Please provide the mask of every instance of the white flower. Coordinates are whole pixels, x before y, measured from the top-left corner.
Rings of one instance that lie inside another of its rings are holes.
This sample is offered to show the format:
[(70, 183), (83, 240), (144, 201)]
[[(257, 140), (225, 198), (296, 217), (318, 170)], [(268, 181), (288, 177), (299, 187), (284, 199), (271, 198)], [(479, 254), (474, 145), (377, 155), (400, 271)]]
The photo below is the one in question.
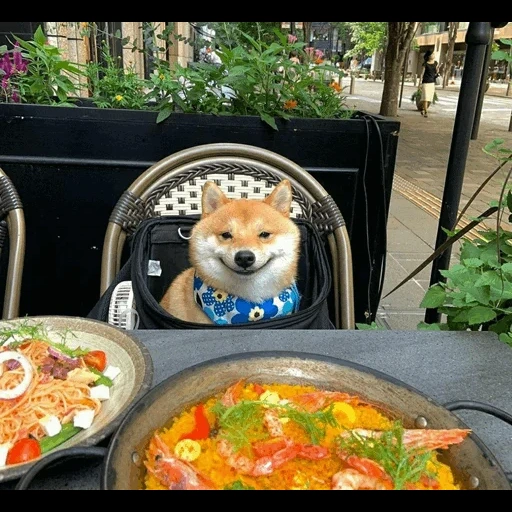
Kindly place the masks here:
[(255, 322), (259, 321), (263, 319), (265, 315), (265, 311), (259, 307), (255, 307), (249, 314), (249, 319), (251, 322)]
[(217, 289), (214, 293), (214, 296), (218, 303), (223, 303), (227, 300), (229, 295), (225, 292), (218, 290)]

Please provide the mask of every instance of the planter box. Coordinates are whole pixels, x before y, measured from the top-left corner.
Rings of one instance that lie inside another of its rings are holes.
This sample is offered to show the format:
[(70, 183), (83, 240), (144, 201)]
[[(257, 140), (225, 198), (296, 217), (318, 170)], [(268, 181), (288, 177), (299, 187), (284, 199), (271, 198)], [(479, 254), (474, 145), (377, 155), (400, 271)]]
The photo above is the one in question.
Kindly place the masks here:
[(22, 315), (55, 315), (86, 316), (99, 299), (101, 256), (103, 241), (110, 214), (120, 196), (133, 181), (152, 164), (178, 151), (202, 144), (226, 142), (248, 144), (268, 149), (291, 159), (309, 171), (328, 190), (345, 216), (353, 247), (357, 321), (364, 322), (370, 293), (373, 315), (377, 310), (381, 267), (386, 253), (387, 210), (390, 202), (400, 127), (399, 121), (372, 115), (359, 112), (351, 120), (316, 120), (296, 119), (288, 122), (280, 121), (277, 133), (256, 117), (219, 117), (195, 114), (175, 114), (164, 123), (157, 126), (156, 114), (147, 112), (107, 110), (83, 107), (69, 108), (0, 104), (0, 165), (18, 189), (24, 204), (27, 227), (27, 251), (21, 309)]

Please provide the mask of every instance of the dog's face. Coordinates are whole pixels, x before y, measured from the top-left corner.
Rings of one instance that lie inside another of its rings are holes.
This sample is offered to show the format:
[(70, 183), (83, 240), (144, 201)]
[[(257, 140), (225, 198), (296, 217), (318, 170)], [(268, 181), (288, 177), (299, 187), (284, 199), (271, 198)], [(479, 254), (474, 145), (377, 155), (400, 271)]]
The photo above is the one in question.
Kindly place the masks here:
[(229, 200), (216, 184), (210, 182), (206, 184), (203, 194), (203, 217), (193, 230), (190, 245), (190, 259), (198, 274), (206, 284), (224, 292), (255, 302), (260, 302), (276, 296), (296, 279), (300, 249), (300, 232), (297, 226), (290, 218), (292, 191), (290, 182), (284, 180), (265, 201), (251, 200)]

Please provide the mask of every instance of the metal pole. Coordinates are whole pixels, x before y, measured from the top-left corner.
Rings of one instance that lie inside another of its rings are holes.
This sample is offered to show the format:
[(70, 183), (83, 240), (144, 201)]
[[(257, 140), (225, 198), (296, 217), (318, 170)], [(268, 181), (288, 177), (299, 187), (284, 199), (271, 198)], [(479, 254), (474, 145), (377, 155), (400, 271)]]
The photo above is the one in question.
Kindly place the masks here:
[[(479, 92), (480, 82), (488, 44), (490, 40), (491, 28), (491, 22), (470, 22), (466, 38), (467, 48), (466, 64), (462, 80), (451, 149), (436, 245), (437, 249), (449, 239), (443, 229), (453, 230), (457, 221), (466, 165), (469, 152), (471, 133), (474, 123)], [(449, 269), (452, 251), (448, 249), (444, 254), (434, 261), (431, 279), (431, 286), (445, 281), (440, 272)], [(431, 324), (441, 322), (441, 316), (437, 310), (429, 309), (426, 313), (425, 322)]]
[(488, 76), (489, 65), (491, 60), (492, 54), (492, 46), (494, 39), (495, 30), (496, 29), (492, 28), (489, 42), (487, 48), (486, 56), (483, 68), (482, 67), (480, 89), (476, 112), (475, 120), (471, 140), (478, 140), (478, 137), (481, 119), (482, 112), (486, 91), (487, 82)]

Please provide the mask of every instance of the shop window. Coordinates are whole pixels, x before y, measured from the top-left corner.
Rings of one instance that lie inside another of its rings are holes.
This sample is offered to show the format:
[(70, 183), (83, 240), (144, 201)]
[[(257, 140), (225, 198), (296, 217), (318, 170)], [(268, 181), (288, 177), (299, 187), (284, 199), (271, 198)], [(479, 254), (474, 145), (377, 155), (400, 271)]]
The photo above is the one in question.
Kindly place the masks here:
[(92, 33), (90, 38), (91, 52), (91, 59), (95, 62), (106, 64), (104, 56), (104, 50), (108, 49), (109, 55), (117, 60), (122, 67), (123, 59), (122, 34), (122, 22), (93, 22), (95, 29)]
[(44, 27), (45, 22), (6, 22), (0, 21), (0, 46), (5, 46), (11, 47), (15, 40), (14, 41), (13, 35), (15, 35), (22, 39), (28, 40), (32, 38), (39, 26)]

